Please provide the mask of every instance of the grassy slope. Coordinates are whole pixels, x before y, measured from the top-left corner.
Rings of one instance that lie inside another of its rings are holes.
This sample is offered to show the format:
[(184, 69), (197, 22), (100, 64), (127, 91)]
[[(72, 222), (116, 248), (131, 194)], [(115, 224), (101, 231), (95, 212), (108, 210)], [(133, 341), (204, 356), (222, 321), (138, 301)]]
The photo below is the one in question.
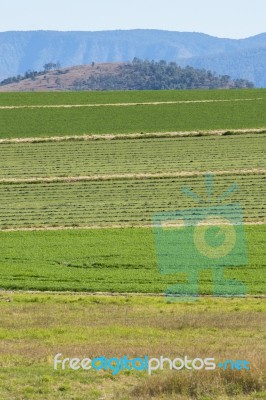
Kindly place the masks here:
[[(0, 397), (4, 399), (31, 400), (77, 399), (81, 400), (112, 399), (125, 400), (148, 399), (181, 400), (198, 399), (236, 400), (265, 398), (263, 379), (265, 372), (265, 362), (263, 342), (264, 333), (262, 316), (266, 306), (257, 299), (249, 299), (244, 302), (236, 299), (228, 300), (201, 299), (198, 304), (165, 304), (163, 299), (144, 297), (105, 297), (74, 295), (49, 295), (0, 293), (1, 329), (0, 357), (1, 377)], [(133, 372), (121, 373), (114, 377), (110, 372), (74, 371), (54, 372), (53, 367), (53, 358), (58, 353), (62, 353), (64, 357), (122, 357), (126, 355), (130, 358), (146, 356), (153, 357), (163, 356), (173, 358), (187, 356), (191, 358), (202, 357), (214, 357), (216, 362), (232, 359), (247, 359), (250, 363), (251, 371), (230, 373), (220, 371), (192, 372), (179, 371), (170, 374), (166, 371), (148, 377), (147, 373)]]
[[(76, 291), (141, 292), (154, 292), (161, 293), (165, 291), (167, 286), (179, 282), (186, 282), (187, 274), (161, 275), (157, 268), (156, 251), (152, 229), (106, 229), (106, 230), (23, 232), (0, 233), (1, 244), (0, 261), (0, 287), (8, 289), (70, 290)], [(249, 294), (264, 293), (266, 281), (265, 270), (265, 246), (263, 246), (266, 229), (264, 225), (255, 227), (245, 226), (247, 239), (249, 262), (246, 267), (226, 268), (225, 278), (230, 279), (239, 279), (247, 285)], [(213, 290), (211, 273), (205, 270), (200, 276), (201, 284), (201, 292), (211, 294)]]

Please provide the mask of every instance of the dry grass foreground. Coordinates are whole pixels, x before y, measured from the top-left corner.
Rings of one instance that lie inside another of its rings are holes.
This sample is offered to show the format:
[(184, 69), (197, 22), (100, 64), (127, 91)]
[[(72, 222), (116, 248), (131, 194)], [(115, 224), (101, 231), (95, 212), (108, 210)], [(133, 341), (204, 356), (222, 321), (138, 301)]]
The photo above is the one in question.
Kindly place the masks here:
[[(119, 400), (148, 399), (197, 399), (201, 400), (258, 399), (265, 398), (264, 376), (265, 372), (265, 301), (258, 299), (202, 299), (196, 303), (167, 304), (163, 298), (131, 295), (115, 297), (109, 296), (88, 296), (80, 294), (47, 294), (0, 292), (1, 325), (0, 364), (0, 399), (37, 400), (74, 399), (78, 400), (115, 399)], [(66, 357), (95, 357), (103, 355), (107, 357), (122, 357), (126, 355), (130, 358), (141, 356), (158, 357), (163, 356), (172, 358), (181, 357), (213, 357), (218, 361), (245, 359), (250, 362), (251, 371), (198, 371), (192, 372), (180, 371), (170, 372), (166, 370), (157, 372), (150, 376), (145, 372), (125, 372), (114, 376), (109, 372), (69, 371), (53, 371), (53, 358), (56, 353), (61, 353)]]

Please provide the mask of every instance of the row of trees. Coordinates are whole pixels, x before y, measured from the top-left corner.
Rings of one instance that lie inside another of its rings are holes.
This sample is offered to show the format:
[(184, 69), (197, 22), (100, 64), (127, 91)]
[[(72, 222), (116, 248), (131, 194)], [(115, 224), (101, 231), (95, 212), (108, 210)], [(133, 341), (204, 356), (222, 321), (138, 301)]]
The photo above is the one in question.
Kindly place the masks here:
[(174, 89), (193, 89), (240, 88), (253, 88), (254, 84), (244, 79), (239, 79), (233, 80), (227, 75), (218, 76), (212, 72), (202, 69), (198, 69), (188, 66), (184, 68), (180, 67), (174, 62), (167, 62), (163, 60), (158, 62), (152, 61), (143, 61), (134, 57), (134, 60), (130, 63), (120, 65), (115, 73), (109, 73), (92, 75), (85, 79), (77, 79), (74, 83), (75, 90), (151, 90)]

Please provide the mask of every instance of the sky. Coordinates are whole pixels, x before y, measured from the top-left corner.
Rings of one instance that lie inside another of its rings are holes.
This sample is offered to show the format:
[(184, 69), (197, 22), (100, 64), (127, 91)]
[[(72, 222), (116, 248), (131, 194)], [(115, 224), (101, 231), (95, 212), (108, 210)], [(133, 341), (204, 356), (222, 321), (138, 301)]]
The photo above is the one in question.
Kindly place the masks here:
[(0, 6), (0, 31), (21, 30), (50, 30), (71, 31), (75, 30), (86, 31), (93, 31), (123, 29), (158, 29), (187, 32), (200, 32), (219, 37), (236, 39), (252, 36), (266, 31), (266, 0), (73, 0), (46, 0), (42, 2), (34, 0), (2, 0)]

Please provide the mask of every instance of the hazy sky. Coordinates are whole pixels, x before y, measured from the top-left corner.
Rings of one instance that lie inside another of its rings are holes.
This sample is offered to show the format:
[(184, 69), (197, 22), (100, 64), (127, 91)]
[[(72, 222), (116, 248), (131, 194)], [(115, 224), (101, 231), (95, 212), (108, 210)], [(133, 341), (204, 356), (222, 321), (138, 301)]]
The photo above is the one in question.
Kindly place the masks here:
[(86, 30), (91, 31), (121, 29), (134, 29), (138, 28), (153, 29), (160, 29), (176, 31), (201, 32), (220, 37), (242, 38), (266, 32), (266, 0), (91, 0), (46, 0), (42, 2), (38, 0), (1, 0), (0, 7), (0, 31), (17, 30)]

